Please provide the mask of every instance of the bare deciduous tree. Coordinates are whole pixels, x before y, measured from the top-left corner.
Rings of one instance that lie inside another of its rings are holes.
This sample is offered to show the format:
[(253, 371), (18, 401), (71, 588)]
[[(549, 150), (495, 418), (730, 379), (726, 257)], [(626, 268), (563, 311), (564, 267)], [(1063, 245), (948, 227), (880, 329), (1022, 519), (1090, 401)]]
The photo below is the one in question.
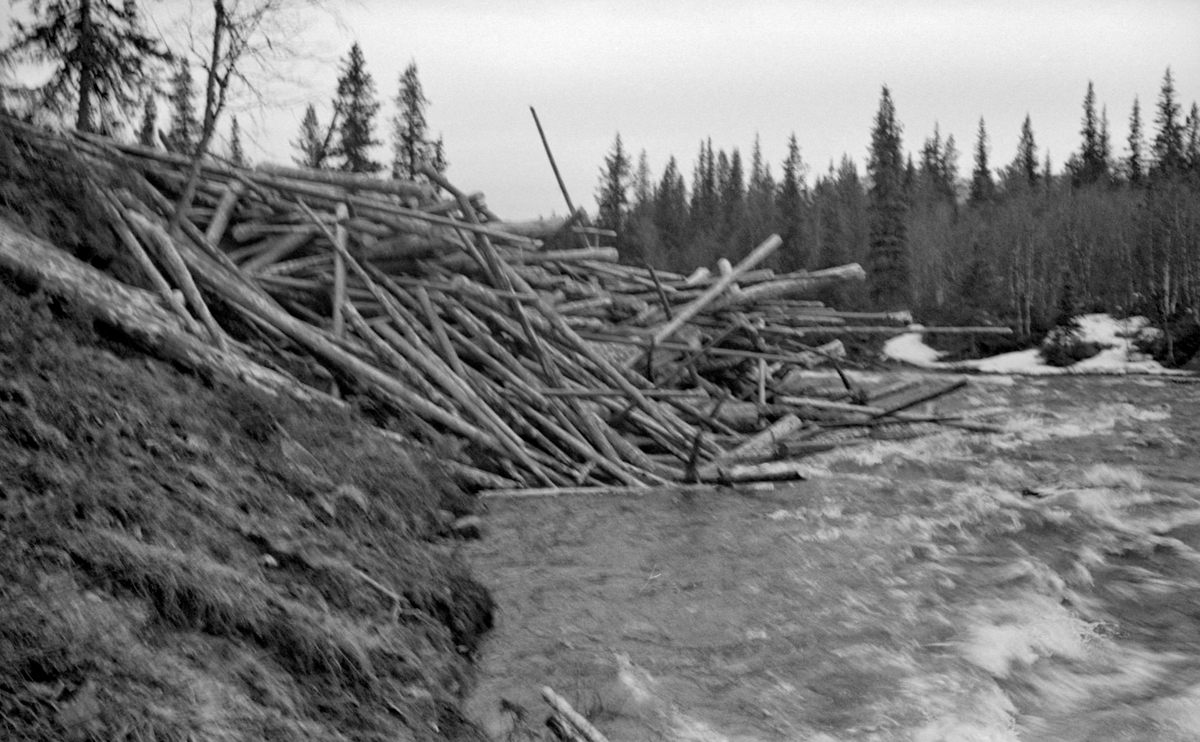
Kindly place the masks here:
[(177, 205), (171, 228), (176, 230), (194, 198), (202, 161), (209, 150), (219, 120), (233, 93), (246, 94), (263, 102), (264, 94), (261, 82), (279, 76), (278, 67), (282, 62), (301, 56), (297, 44), (301, 38), (304, 10), (321, 8), (321, 0), (212, 0), (211, 14), (189, 19), (187, 27), (189, 54), (197, 60), (205, 75), (204, 111), (191, 174)]

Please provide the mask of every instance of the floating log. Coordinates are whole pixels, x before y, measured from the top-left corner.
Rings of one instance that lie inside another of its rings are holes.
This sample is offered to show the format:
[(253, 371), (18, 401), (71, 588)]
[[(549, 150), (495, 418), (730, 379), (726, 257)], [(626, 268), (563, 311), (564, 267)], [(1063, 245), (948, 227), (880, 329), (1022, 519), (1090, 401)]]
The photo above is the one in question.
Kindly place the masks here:
[(796, 461), (787, 460), (783, 461), (772, 461), (754, 464), (731, 464), (718, 467), (706, 476), (702, 474), (702, 479), (729, 484), (752, 482), (794, 481), (807, 479), (811, 465)]
[(805, 421), (794, 414), (787, 413), (768, 428), (747, 440), (738, 447), (699, 469), (698, 474), (702, 480), (711, 480), (718, 477), (719, 470), (746, 459), (764, 458), (774, 453), (776, 447), (780, 442), (806, 425)]

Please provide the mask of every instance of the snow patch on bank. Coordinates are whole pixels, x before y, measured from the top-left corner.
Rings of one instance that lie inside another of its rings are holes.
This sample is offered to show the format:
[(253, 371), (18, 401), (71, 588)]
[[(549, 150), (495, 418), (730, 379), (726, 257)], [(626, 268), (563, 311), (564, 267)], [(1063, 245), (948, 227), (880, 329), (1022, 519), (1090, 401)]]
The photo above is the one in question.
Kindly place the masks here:
[(1090, 314), (1077, 317), (1081, 340), (1106, 346), (1097, 355), (1067, 367), (1048, 366), (1037, 347), (981, 359), (951, 363), (940, 361), (941, 353), (923, 342), (921, 325), (912, 325), (913, 331), (890, 339), (884, 344), (883, 354), (888, 358), (923, 368), (949, 370), (972, 370), (989, 374), (1052, 375), (1071, 374), (1144, 374), (1187, 375), (1187, 372), (1164, 368), (1160, 363), (1137, 351), (1133, 343), (1138, 334), (1147, 331), (1148, 320), (1143, 317), (1116, 319), (1107, 314)]

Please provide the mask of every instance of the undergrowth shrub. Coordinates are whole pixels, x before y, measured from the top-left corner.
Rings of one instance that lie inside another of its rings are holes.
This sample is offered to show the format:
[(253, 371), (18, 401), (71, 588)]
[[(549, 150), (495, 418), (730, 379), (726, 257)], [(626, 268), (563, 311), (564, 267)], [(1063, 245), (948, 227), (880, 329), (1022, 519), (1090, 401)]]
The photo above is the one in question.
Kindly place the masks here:
[(1164, 365), (1170, 367), (1179, 367), (1200, 356), (1200, 323), (1190, 316), (1181, 316), (1156, 327), (1143, 330), (1134, 340), (1134, 345), (1140, 352), (1148, 354)]
[(1056, 367), (1067, 367), (1096, 355), (1104, 348), (1101, 344), (1081, 338), (1077, 328), (1070, 326), (1061, 326), (1053, 329), (1044, 338), (1040, 348), (1040, 354), (1047, 364)]

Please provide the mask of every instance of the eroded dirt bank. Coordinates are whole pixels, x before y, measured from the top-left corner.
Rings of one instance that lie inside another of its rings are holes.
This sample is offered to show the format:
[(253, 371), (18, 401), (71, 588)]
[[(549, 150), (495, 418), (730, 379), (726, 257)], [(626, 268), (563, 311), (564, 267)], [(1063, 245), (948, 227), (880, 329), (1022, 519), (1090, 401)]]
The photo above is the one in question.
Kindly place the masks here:
[(980, 419), (1000, 422), (1002, 435), (974, 435), (955, 431), (913, 442), (882, 442), (814, 457), (810, 481), (771, 492), (634, 498), (494, 500), (490, 504), (488, 537), (467, 549), (472, 562), (498, 597), (498, 627), (484, 645), (483, 678), (468, 708), (495, 736), (510, 733), (524, 708), (530, 730), (545, 716), (536, 692), (544, 684), (556, 688), (614, 739), (727, 740), (1191, 740), (1200, 735), (1200, 461), (1200, 385), (1147, 378), (979, 379), (953, 404)]
[(436, 461), (371, 432), (348, 408), (311, 409), (188, 374), (101, 338), (91, 320), (0, 280), (0, 740), (331, 740), (482, 739), (458, 707), (473, 672), (469, 660), (491, 619), (491, 598), (455, 555), (455, 544), (438, 535), (449, 513), (467, 513), (472, 505), (439, 473)]

